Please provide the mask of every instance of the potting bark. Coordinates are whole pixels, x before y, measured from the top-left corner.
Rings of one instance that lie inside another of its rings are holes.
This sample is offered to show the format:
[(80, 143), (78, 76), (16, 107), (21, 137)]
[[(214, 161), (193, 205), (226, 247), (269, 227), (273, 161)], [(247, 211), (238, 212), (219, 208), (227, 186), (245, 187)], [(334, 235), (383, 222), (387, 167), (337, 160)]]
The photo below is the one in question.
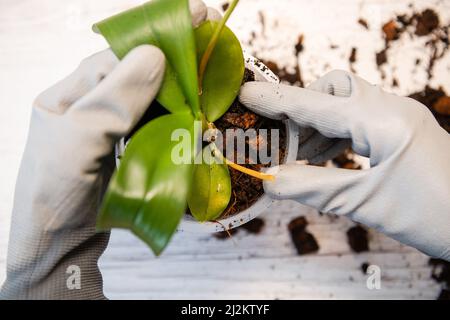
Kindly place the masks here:
[[(215, 123), (216, 128), (222, 132), (224, 139), (223, 146), (225, 155), (227, 154), (226, 147), (226, 129), (236, 130), (240, 129), (245, 130), (252, 128), (257, 130), (256, 143), (260, 148), (260, 143), (266, 143), (267, 150), (271, 150), (271, 140), (270, 129), (279, 129), (279, 161), (282, 162), (286, 154), (286, 129), (283, 122), (266, 118), (256, 114), (249, 110), (236, 99), (226, 113), (218, 120)], [(232, 194), (230, 202), (227, 208), (220, 218), (228, 217), (245, 210), (254, 204), (264, 193), (263, 184), (261, 180), (247, 175), (230, 167), (230, 172), (232, 187)], [(242, 165), (251, 169), (258, 171), (272, 164), (261, 164), (258, 158), (258, 163), (254, 164), (250, 164), (250, 160), (247, 154), (245, 158), (246, 163)], [(253, 72), (246, 68), (243, 83), (255, 80)], [(260, 129), (266, 129), (268, 133), (266, 142), (260, 135)], [(247, 151), (252, 141), (247, 140), (246, 145)], [(237, 158), (235, 149), (235, 159)]]

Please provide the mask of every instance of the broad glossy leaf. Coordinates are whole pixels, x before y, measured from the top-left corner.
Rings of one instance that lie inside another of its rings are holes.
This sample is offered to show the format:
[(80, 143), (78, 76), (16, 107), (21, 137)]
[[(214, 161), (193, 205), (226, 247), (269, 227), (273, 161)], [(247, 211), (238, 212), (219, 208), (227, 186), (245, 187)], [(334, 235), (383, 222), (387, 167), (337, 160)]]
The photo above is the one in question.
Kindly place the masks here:
[[(218, 163), (212, 154), (208, 146), (203, 149), (203, 158), (201, 164), (195, 164), (194, 176), (190, 194), (188, 198), (188, 204), (192, 214), (197, 220), (202, 222), (216, 220), (226, 208), (231, 198), (231, 180), (227, 165)], [(201, 157), (201, 152), (198, 156)]]
[(188, 0), (154, 0), (104, 20), (94, 25), (94, 30), (98, 30), (107, 40), (115, 54), (121, 59), (132, 49), (143, 44), (151, 44), (160, 48), (165, 54), (167, 61), (165, 78), (157, 100), (172, 113), (183, 112), (192, 109), (194, 113), (198, 115), (200, 108), (198, 93), (196, 48)]
[[(218, 41), (209, 61), (204, 75), (202, 95), (200, 96), (202, 109), (208, 120), (213, 122), (220, 118), (228, 109), (238, 94), (243, 79), (245, 67), (242, 49), (239, 41), (231, 30), (225, 26)], [(219, 22), (208, 21), (195, 29), (195, 35), (197, 47), (197, 59), (200, 61), (212, 35)]]
[(190, 112), (163, 116), (148, 123), (133, 136), (121, 160), (121, 165), (112, 178), (105, 196), (97, 224), (98, 229), (121, 228), (130, 229), (151, 247), (155, 254), (159, 255), (167, 244), (175, 230), (186, 209), (186, 203), (191, 184), (194, 167), (189, 160), (182, 164), (176, 164), (172, 158), (172, 152), (179, 142), (172, 140), (172, 133), (177, 129), (183, 129), (190, 133), (190, 145), (192, 149), (185, 155), (192, 161), (195, 145), (194, 119)]

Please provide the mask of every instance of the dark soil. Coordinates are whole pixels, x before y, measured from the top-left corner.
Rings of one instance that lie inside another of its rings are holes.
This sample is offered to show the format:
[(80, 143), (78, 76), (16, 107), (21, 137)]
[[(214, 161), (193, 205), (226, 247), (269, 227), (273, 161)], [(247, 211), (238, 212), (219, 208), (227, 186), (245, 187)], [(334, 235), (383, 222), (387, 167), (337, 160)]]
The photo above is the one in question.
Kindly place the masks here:
[[(271, 145), (270, 129), (278, 129), (280, 138), (279, 147), (280, 162), (281, 164), (286, 154), (286, 130), (283, 122), (270, 119), (260, 116), (254, 113), (241, 104), (237, 98), (228, 111), (220, 119), (215, 122), (215, 126), (223, 133), (224, 140), (223, 147), (224, 153), (226, 156), (226, 129), (236, 130), (241, 129), (246, 130), (250, 128), (256, 129), (257, 133), (256, 141), (246, 141), (247, 153), (250, 146), (257, 150), (263, 142), (265, 143), (270, 153)], [(220, 218), (228, 217), (245, 210), (254, 204), (264, 193), (262, 181), (242, 173), (230, 167), (229, 168), (231, 177), (232, 191), (232, 196), (229, 205)], [(270, 166), (270, 164), (260, 164), (259, 159), (257, 164), (249, 164), (250, 160), (246, 154), (246, 163), (244, 166), (257, 171)], [(246, 70), (243, 82), (254, 81), (254, 75), (251, 71)], [(259, 129), (264, 129), (268, 130), (268, 141), (264, 141), (263, 136), (259, 135)], [(235, 160), (237, 156), (235, 152)]]
[(353, 153), (354, 154), (352, 150), (349, 149), (343, 152), (343, 153), (332, 160), (335, 165), (339, 168), (355, 170), (360, 170), (362, 169), (360, 165), (355, 162), (352, 158)]
[[(269, 69), (279, 78), (282, 83), (286, 83), (291, 85), (295, 85), (301, 87), (305, 87), (300, 66), (298, 59), (293, 73), (286, 68), (280, 68), (277, 63), (272, 61), (268, 60), (263, 61), (264, 65)], [(300, 34), (298, 37), (297, 42), (293, 49), (296, 57), (299, 58), (301, 54), (304, 50), (304, 35)]]
[(430, 9), (425, 9), (421, 14), (417, 14), (415, 17), (416, 21), (416, 27), (415, 34), (419, 36), (429, 35), (432, 31), (439, 27), (439, 19), (438, 15), (434, 11)]
[(367, 274), (368, 269), (370, 265), (368, 262), (364, 262), (363, 264), (362, 262), (361, 268), (361, 272), (362, 270), (363, 274)]
[(379, 67), (384, 64), (387, 63), (387, 50), (386, 48), (380, 51), (381, 52), (376, 53), (376, 63), (378, 67)]
[(230, 3), (228, 2), (226, 2), (222, 4), (222, 10), (224, 11), (228, 10)]
[(450, 133), (450, 98), (442, 88), (436, 89), (426, 86), (423, 91), (417, 92), (410, 95), (409, 97), (414, 99), (420, 102), (429, 108), (435, 117), (438, 122), (446, 131)]
[(295, 46), (295, 53), (297, 57), (302, 51), (303, 53), (304, 47), (303, 43), (304, 41), (304, 35), (302, 34), (300, 35), (299, 36), (297, 42)]
[(354, 73), (355, 73), (354, 64), (357, 60), (357, 48), (353, 46), (350, 54), (349, 59), (350, 70)]
[(310, 233), (306, 231), (306, 226), (307, 228), (308, 223), (305, 217), (301, 216), (291, 221), (288, 226), (288, 229), (291, 235), (291, 238), (296, 248), (298, 254), (301, 255), (317, 252), (319, 250), (319, 246), (314, 236)]
[(238, 228), (242, 228), (246, 230), (250, 233), (255, 234), (260, 234), (263, 229), (265, 225), (264, 219), (256, 218), (246, 223), (240, 227)]
[(289, 222), (288, 228), (291, 232), (291, 230), (302, 231), (306, 230), (308, 223), (305, 217), (303, 216), (301, 216), (296, 218)]
[(360, 226), (354, 226), (347, 231), (347, 234), (348, 242), (352, 250), (357, 253), (368, 251), (369, 251), (368, 240), (368, 234), (367, 230)]
[[(382, 31), (385, 41), (385, 45), (383, 49), (377, 53), (375, 58), (377, 66), (379, 67), (388, 61), (388, 52), (392, 42), (400, 39), (401, 35), (405, 33), (411, 38), (418, 37), (428, 36), (429, 38), (425, 45), (429, 48), (431, 53), (429, 57), (427, 68), (428, 79), (433, 78), (433, 70), (436, 62), (443, 57), (449, 48), (449, 26), (441, 24), (438, 14), (433, 9), (426, 9), (420, 12), (414, 12), (411, 14), (404, 14), (398, 15), (393, 19), (385, 23), (382, 27)], [(384, 72), (382, 76), (384, 79)]]
[(445, 284), (449, 290), (450, 288), (450, 262), (438, 259), (430, 259), (428, 264), (432, 266), (432, 278), (439, 283)]
[(229, 239), (231, 234), (231, 236), (235, 235), (238, 231), (243, 229), (247, 231), (248, 233), (257, 235), (261, 233), (264, 228), (265, 224), (264, 220), (260, 218), (255, 218), (250, 221), (236, 228), (228, 230), (229, 234), (227, 231), (219, 232), (214, 234), (214, 237), (221, 240)]
[(398, 87), (399, 85), (399, 83), (397, 79), (395, 78), (393, 78), (392, 83), (392, 87)]
[(397, 26), (397, 24), (395, 20), (390, 20), (382, 26), (382, 30), (385, 38), (385, 41), (388, 42), (395, 40), (397, 40), (399, 37), (400, 31)]
[(226, 240), (230, 238), (230, 237), (238, 232), (238, 229), (236, 228), (234, 229), (230, 229), (227, 231), (218, 232), (213, 234), (213, 236), (217, 239), (222, 240)]
[(436, 300), (450, 300), (450, 262), (438, 259), (430, 259), (428, 264), (432, 266), (432, 271), (431, 276), (434, 280), (442, 285), (442, 289), (440, 294)]
[(349, 57), (349, 62), (351, 63), (355, 63), (357, 60), (356, 55), (357, 57), (357, 49), (356, 47), (352, 47), (351, 53)]
[(362, 18), (361, 18), (359, 19), (358, 20), (358, 24), (359, 24), (367, 30), (369, 30), (369, 26), (366, 20)]
[(298, 62), (293, 72), (288, 71), (286, 68), (280, 68), (277, 63), (276, 63), (272, 61), (264, 61), (263, 63), (279, 78), (282, 83), (286, 83), (291, 85), (295, 85), (300, 87), (304, 87), (304, 83), (303, 81), (301, 71)]

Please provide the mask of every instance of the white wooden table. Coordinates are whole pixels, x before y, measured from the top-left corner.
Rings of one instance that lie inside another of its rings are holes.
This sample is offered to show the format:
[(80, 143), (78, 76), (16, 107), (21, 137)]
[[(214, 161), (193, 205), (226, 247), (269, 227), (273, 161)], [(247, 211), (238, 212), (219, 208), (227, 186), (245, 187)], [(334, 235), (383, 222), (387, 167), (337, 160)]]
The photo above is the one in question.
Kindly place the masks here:
[[(208, 235), (177, 234), (163, 257), (155, 259), (148, 248), (126, 231), (114, 231), (110, 244), (100, 263), (104, 277), (106, 294), (111, 298), (138, 299), (147, 298), (244, 299), (273, 298), (288, 299), (316, 298), (371, 299), (435, 298), (439, 292), (439, 286), (431, 280), (427, 257), (390, 239), (371, 231), (370, 252), (359, 254), (352, 253), (347, 245), (345, 233), (352, 223), (343, 218), (320, 217), (315, 211), (289, 201), (277, 203), (269, 212), (262, 213), (267, 223), (264, 232), (256, 236), (240, 231), (235, 237), (238, 245), (229, 240), (218, 240)], [(47, 0), (2, 0), (0, 4), (0, 247), (0, 282), (4, 281), (7, 241), (15, 181), (28, 129), (31, 102), (38, 93), (73, 70), (82, 58), (104, 48), (106, 42), (90, 31), (90, 25), (96, 21), (141, 2), (136, 0), (75, 0), (69, 1)], [(380, 25), (395, 13), (404, 12), (411, 1), (372, 0), (368, 1), (345, 0), (341, 1), (325, 0), (318, 1), (300, 0), (242, 0), (230, 24), (245, 44), (252, 31), (266, 36), (256, 41), (249, 50), (257, 52), (261, 58), (283, 61), (282, 65), (293, 66), (296, 61), (291, 52), (300, 32), (305, 34), (305, 51), (301, 57), (304, 80), (308, 83), (325, 72), (334, 68), (348, 69), (348, 56), (352, 46), (358, 47), (358, 62), (354, 65), (358, 74), (389, 89), (391, 70), (387, 70), (387, 79), (383, 82), (375, 66), (374, 53), (383, 47)], [(398, 66), (394, 72), (401, 85), (393, 90), (401, 95), (423, 88), (426, 79), (425, 72), (419, 71), (411, 75), (411, 67), (421, 49), (421, 41), (396, 44), (392, 57), (392, 64)], [(286, 227), (291, 218), (305, 214), (310, 222), (309, 229), (320, 242), (319, 254), (297, 256), (289, 238)], [(382, 267), (382, 290), (367, 290), (366, 277), (359, 268), (366, 261)], [(417, 9), (429, 6), (437, 9), (444, 21), (449, 21), (450, 0), (436, 1), (413, 1)], [(437, 64), (438, 71), (432, 85), (441, 85), (450, 91), (448, 75), (450, 59), (448, 55)], [(368, 32), (355, 22), (363, 16), (372, 27)], [(263, 12), (266, 28), (262, 31), (258, 11)], [(219, 6), (223, 1), (206, 1)], [(330, 44), (339, 45), (337, 49), (329, 50)]]

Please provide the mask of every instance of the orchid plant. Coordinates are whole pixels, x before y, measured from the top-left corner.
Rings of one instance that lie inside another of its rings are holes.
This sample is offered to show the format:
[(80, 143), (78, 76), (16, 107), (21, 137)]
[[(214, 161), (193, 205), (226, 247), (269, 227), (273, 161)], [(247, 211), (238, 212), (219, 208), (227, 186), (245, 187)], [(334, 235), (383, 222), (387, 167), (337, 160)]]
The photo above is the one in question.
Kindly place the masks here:
[[(240, 166), (229, 161), (216, 151), (212, 142), (202, 150), (197, 141), (199, 135), (209, 128), (214, 128), (214, 122), (226, 113), (238, 94), (245, 70), (242, 50), (238, 39), (225, 24), (239, 1), (234, 0), (220, 22), (207, 21), (196, 28), (192, 26), (188, 0), (154, 0), (95, 24), (93, 29), (105, 37), (114, 53), (121, 59), (133, 48), (143, 44), (153, 44), (164, 52), (166, 59), (165, 77), (156, 100), (171, 113), (160, 117), (147, 123), (133, 135), (121, 159), (121, 164), (112, 177), (103, 201), (97, 224), (97, 229), (124, 228), (129, 229), (149, 246), (157, 256), (167, 245), (188, 206), (192, 214), (199, 222), (213, 221), (219, 217), (227, 207), (231, 197), (231, 181), (228, 166), (262, 179), (271, 179), (272, 177)], [(183, 129), (190, 133), (189, 161), (180, 164), (173, 161), (172, 154), (177, 142), (172, 139), (173, 131)], [(198, 156), (213, 158), (221, 157), (222, 161), (195, 161)], [(200, 133), (195, 128), (196, 121), (202, 123)]]

